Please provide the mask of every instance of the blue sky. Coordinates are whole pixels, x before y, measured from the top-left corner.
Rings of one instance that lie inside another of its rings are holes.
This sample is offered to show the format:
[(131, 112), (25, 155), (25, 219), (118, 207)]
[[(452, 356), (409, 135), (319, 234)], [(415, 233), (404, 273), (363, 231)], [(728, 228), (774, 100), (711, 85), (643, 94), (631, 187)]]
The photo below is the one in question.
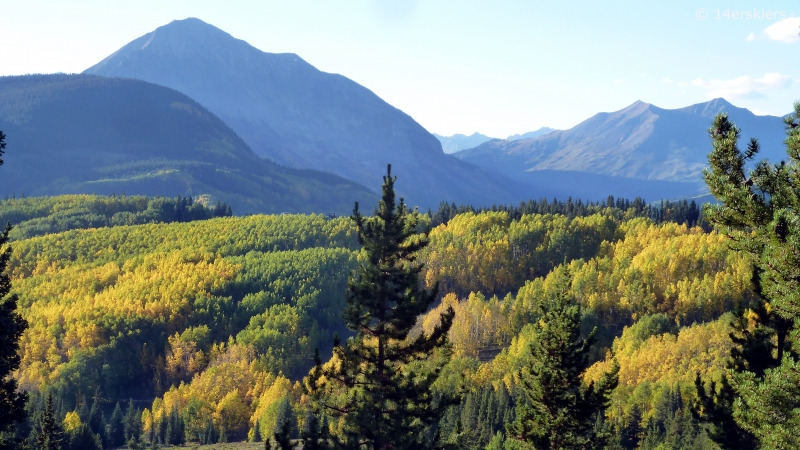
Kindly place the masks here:
[(444, 134), (481, 132), (498, 138), (543, 127), (568, 128), (600, 111), (615, 111), (639, 100), (672, 109), (722, 96), (759, 114), (782, 114), (790, 111), (794, 100), (800, 99), (800, 1), (573, 1), (569, 2), (436, 0), (260, 1), (139, 0), (135, 1), (3, 0), (0, 30), (0, 75), (82, 71), (133, 39), (175, 19), (198, 17), (265, 51), (296, 53), (321, 70), (342, 74), (367, 87), (420, 122), (429, 131)]

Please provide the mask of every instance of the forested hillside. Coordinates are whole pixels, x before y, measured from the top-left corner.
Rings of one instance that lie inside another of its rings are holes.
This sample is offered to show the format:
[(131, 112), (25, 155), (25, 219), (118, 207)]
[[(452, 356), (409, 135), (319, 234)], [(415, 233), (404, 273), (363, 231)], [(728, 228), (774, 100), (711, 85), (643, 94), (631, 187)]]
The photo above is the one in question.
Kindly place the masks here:
[(10, 236), (15, 240), (76, 229), (96, 228), (123, 225), (132, 225), (150, 223), (186, 222), (233, 215), (229, 205), (219, 202), (214, 205), (203, 203), (204, 198), (174, 198), (115, 195), (108, 196), (88, 195), (63, 195), (65, 196), (16, 198), (0, 200), (0, 223), (11, 223), (15, 224)]
[(268, 213), (348, 213), (354, 201), (372, 201), (376, 196), (366, 187), (329, 173), (281, 167), (254, 154), (243, 140), (218, 118), (191, 98), (171, 89), (132, 79), (111, 79), (95, 76), (58, 74), (0, 77), (0, 129), (6, 133), (10, 150), (6, 156), (0, 179), (0, 196), (38, 196), (68, 194), (120, 194), (156, 196), (209, 196), (212, 202), (222, 201), (229, 204), (237, 214)]
[[(341, 319), (346, 281), (360, 259), (353, 223), (347, 218), (327, 220), (321, 216), (286, 215), (212, 219), (189, 223), (149, 224), (64, 232), (16, 241), (11, 262), (12, 282), (30, 326), (22, 340), (22, 364), (17, 376), (22, 387), (32, 392), (31, 413), (42, 410), (46, 392), (55, 395), (57, 416), (90, 425), (108, 448), (132, 438), (148, 442), (211, 442), (268, 438), (288, 416), (295, 436), (304, 428), (308, 400), (298, 382), (313, 364), (314, 348), (330, 351), (334, 332), (346, 335)], [(469, 212), (449, 216), (430, 232), (430, 244), (423, 254), (425, 285), (440, 284), (441, 304), (419, 320), (419, 331), (432, 331), (443, 307), (452, 306), (457, 313), (450, 334), (454, 356), (435, 388), (447, 393), (466, 385), (465, 401), (449, 410), (441, 426), (445, 436), (469, 429), (476, 449), (499, 444), (520, 400), (519, 371), (531, 357), (527, 349), (547, 296), (563, 278), (582, 306), (583, 332), (598, 328), (587, 381), (605, 373), (614, 355), (620, 366), (620, 381), (605, 423), (623, 449), (668, 438), (694, 449), (711, 445), (689, 411), (697, 372), (707, 383), (720, 378), (731, 343), (728, 312), (752, 302), (750, 262), (728, 249), (721, 235), (669, 221), (656, 223), (625, 200), (591, 207), (582, 214), (532, 214), (518, 210)], [(116, 433), (126, 413), (132, 425)]]
[[(475, 430), (482, 447), (513, 418), (520, 387), (518, 375), (531, 356), (527, 346), (536, 338), (533, 326), (542, 314), (542, 306), (557, 287), (558, 278), (568, 277), (571, 292), (584, 307), (583, 327), (585, 334), (597, 326), (597, 342), (591, 353), (596, 364), (586, 374), (587, 381), (595, 381), (610, 369), (612, 357), (620, 364), (620, 382), (606, 416), (622, 448), (654, 448), (668, 438), (675, 448), (714, 448), (691, 415), (695, 378), (699, 373), (705, 382), (721, 380), (732, 344), (729, 312), (746, 307), (755, 299), (750, 286), (751, 268), (749, 261), (728, 249), (721, 235), (671, 223), (656, 225), (644, 218), (615, 223), (600, 215), (569, 220), (559, 218), (563, 225), (547, 229), (547, 216), (524, 217), (520, 222), (508, 222), (503, 213), (486, 213), (479, 216), (459, 216), (432, 232), (433, 246), (428, 260), (427, 282), (444, 281), (455, 290), (463, 286), (464, 295), (448, 294), (442, 303), (456, 308), (456, 322), (450, 333), (456, 355), (449, 378), (441, 382), (442, 389), (455, 389), (463, 378), (472, 388), (457, 412), (449, 415), (451, 429), (459, 418), (465, 426)], [(525, 280), (510, 268), (532, 256), (549, 273)], [(479, 284), (487, 265), (497, 264), (499, 278), (507, 283)], [(525, 248), (515, 244), (525, 235), (532, 237)], [(423, 327), (430, 327), (435, 311), (423, 321)], [(550, 270), (553, 261), (569, 261)], [(452, 269), (449, 273), (438, 272), (440, 265)], [(593, 256), (579, 255), (594, 248)]]

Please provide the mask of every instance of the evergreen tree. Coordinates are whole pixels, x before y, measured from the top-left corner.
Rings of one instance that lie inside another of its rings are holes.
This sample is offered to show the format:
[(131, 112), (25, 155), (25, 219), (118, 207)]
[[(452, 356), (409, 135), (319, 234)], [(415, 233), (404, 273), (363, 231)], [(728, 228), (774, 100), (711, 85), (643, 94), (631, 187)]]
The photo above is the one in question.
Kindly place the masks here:
[(224, 422), (220, 424), (219, 432), (217, 436), (217, 442), (221, 443), (225, 443), (228, 442), (228, 432), (224, 423)]
[(103, 448), (102, 441), (99, 435), (93, 432), (89, 426), (85, 424), (82, 424), (78, 427), (69, 433), (68, 446), (68, 450), (102, 450)]
[(320, 450), (326, 448), (326, 444), (328, 440), (327, 431), (327, 427), (325, 423), (320, 423), (318, 416), (311, 409), (307, 409), (305, 417), (304, 426), (300, 436), (304, 450)]
[(628, 419), (627, 423), (620, 427), (619, 437), (619, 443), (623, 448), (630, 449), (637, 449), (645, 431), (641, 425), (643, 418), (639, 407), (635, 403)]
[(89, 411), (88, 419), (86, 422), (90, 428), (93, 433), (98, 434), (103, 433), (104, 424), (103, 415), (99, 401), (99, 393), (96, 393), (90, 410)]
[(276, 419), (275, 423), (277, 424), (276, 428), (283, 427), (284, 422), (289, 424), (288, 432), (290, 437), (296, 437), (297, 431), (295, 414), (290, 402), (288, 396), (284, 396), (280, 401), (276, 415)]
[(291, 442), (291, 420), (288, 418), (282, 421), (279, 430), (274, 433), (274, 442), (268, 439), (265, 443), (265, 450), (293, 450), (294, 446)]
[(173, 445), (177, 441), (176, 434), (175, 426), (172, 419), (171, 415), (164, 419), (167, 423), (166, 428), (164, 435), (164, 444), (169, 445)]
[[(795, 413), (800, 406), (800, 370), (797, 353), (786, 338), (798, 330), (800, 315), (800, 255), (796, 250), (800, 244), (800, 132), (800, 102), (795, 102), (795, 114), (786, 117), (788, 161), (773, 164), (760, 160), (748, 174), (745, 168), (761, 150), (758, 141), (752, 138), (745, 151), (739, 150), (738, 141), (741, 132), (724, 113), (716, 117), (709, 131), (712, 139), (713, 149), (709, 156), (710, 168), (704, 172), (707, 185), (720, 204), (707, 206), (706, 214), (709, 221), (718, 226), (720, 232), (727, 235), (732, 249), (751, 254), (756, 270), (756, 288), (766, 301), (758, 307), (787, 321), (790, 326), (761, 317), (756, 332), (747, 337), (753, 340), (748, 346), (739, 346), (742, 352), (754, 350), (752, 362), (761, 357), (772, 358), (773, 353), (764, 349), (775, 349), (777, 366), (759, 370), (746, 364), (729, 370), (729, 382), (733, 390), (733, 418), (739, 426), (756, 437), (762, 448), (800, 448), (800, 417)], [(716, 414), (724, 420), (725, 414)]]
[(182, 415), (181, 415), (176, 408), (175, 413), (176, 418), (175, 420), (177, 427), (178, 445), (182, 445), (186, 443), (185, 422)]
[(389, 165), (382, 189), (382, 197), (372, 217), (363, 217), (356, 203), (352, 217), (364, 255), (364, 261), (348, 283), (347, 306), (343, 315), (346, 325), (357, 334), (343, 345), (335, 338), (332, 363), (323, 366), (319, 358), (305, 381), (306, 388), (316, 398), (318, 413), (323, 411), (341, 421), (340, 433), (332, 439), (334, 448), (405, 449), (429, 448), (432, 444), (424, 431), (437, 423), (445, 409), (454, 400), (450, 397), (434, 398), (431, 388), (450, 355), (446, 337), (454, 316), (452, 308), (440, 316), (440, 323), (430, 335), (409, 336), (418, 316), (427, 310), (437, 298), (437, 288), (427, 292), (420, 287), (419, 274), (423, 267), (416, 259), (416, 254), (428, 244), (427, 233), (418, 232), (418, 211), (409, 212), (402, 198), (397, 205), (394, 190), (395, 179)]
[(443, 442), (441, 446), (443, 448), (463, 450), (474, 450), (483, 449), (484, 445), (480, 442), (480, 431), (474, 428), (467, 427), (462, 423), (461, 419), (457, 419), (455, 425), (450, 434)]
[(52, 394), (48, 394), (44, 410), (41, 415), (39, 429), (36, 434), (34, 443), (37, 450), (60, 450), (63, 439), (63, 433), (59, 424), (56, 418), (55, 411), (54, 399)]
[(106, 437), (106, 441), (110, 447), (114, 448), (123, 445), (125, 442), (125, 430), (123, 422), (123, 414), (119, 402), (117, 402), (107, 426)]
[(479, 407), (477, 403), (475, 393), (470, 392), (465, 395), (463, 399), (463, 404), (461, 410), (461, 425), (468, 430), (472, 430), (476, 429), (478, 425)]
[[(17, 392), (17, 381), (12, 375), (15, 370), (19, 368), (20, 363), (19, 348), (19, 341), (28, 324), (17, 311), (18, 297), (14, 294), (10, 294), (11, 284), (7, 269), (12, 249), (8, 244), (11, 225), (7, 223), (4, 230), (0, 235), (0, 248), (5, 247), (0, 256), (0, 447), (11, 446), (11, 434), (16, 424), (25, 420), (25, 404), (27, 400), (27, 392)], [(5, 134), (0, 130), (0, 165), (4, 164), (2, 156), (6, 147)]]
[[(732, 373), (749, 371), (759, 378), (763, 376), (766, 370), (779, 365), (784, 353), (791, 352), (787, 337), (793, 323), (768, 309), (761, 295), (759, 270), (756, 266), (753, 275), (754, 290), (762, 302), (752, 306), (745, 317), (741, 311), (731, 324), (732, 330), (730, 337), (735, 345), (731, 351), (731, 358), (727, 369)], [(737, 423), (733, 416), (734, 402), (737, 396), (736, 392), (726, 376), (719, 383), (712, 381), (707, 389), (699, 375), (694, 382), (698, 395), (693, 405), (692, 412), (695, 418), (700, 421), (709, 437), (723, 449), (736, 449), (744, 447), (756, 448), (758, 444), (756, 437)]]
[(486, 450), (503, 450), (505, 446), (505, 439), (504, 435), (501, 431), (497, 431), (495, 435), (491, 439), (489, 443), (486, 447)]
[[(158, 426), (157, 441), (161, 444), (165, 444), (166, 442), (167, 430), (168, 418), (163, 416), (159, 423), (158, 421)], [(126, 439), (127, 442), (127, 436)]]
[(729, 382), (728, 378), (724, 378), (718, 383), (712, 381), (707, 389), (698, 373), (695, 384), (698, 395), (692, 410), (695, 417), (702, 425), (710, 439), (714, 441), (721, 449), (758, 448), (758, 441), (754, 435), (740, 426), (733, 417), (733, 407), (736, 396), (736, 392)]
[(257, 420), (254, 426), (252, 435), (251, 442), (262, 442), (262, 439), (260, 429), (260, 424), (258, 420)]
[(129, 402), (123, 421), (123, 430), (125, 442), (130, 442), (132, 439), (135, 443), (139, 441), (142, 433), (141, 416), (141, 411), (135, 408), (132, 399)]
[(177, 409), (173, 409), (166, 420), (167, 420), (167, 425), (165, 435), (165, 444), (172, 445), (181, 445), (185, 443), (185, 433), (183, 420)]
[(536, 334), (531, 346), (532, 358), (530, 364), (519, 373), (526, 401), (519, 404), (515, 421), (507, 426), (508, 437), (532, 448), (541, 449), (576, 449), (602, 447), (608, 436), (597, 433), (596, 424), (599, 416), (603, 414), (608, 403), (610, 394), (617, 384), (619, 369), (617, 365), (596, 384), (584, 385), (583, 374), (589, 366), (588, 356), (593, 340), (593, 332), (587, 340), (580, 337), (581, 308), (569, 293), (569, 276), (562, 267), (555, 272), (559, 278), (556, 287), (542, 306), (543, 314), (536, 326)]
[(81, 396), (80, 404), (77, 409), (78, 415), (79, 413), (80, 418), (83, 423), (87, 422), (89, 419), (89, 409), (87, 401), (85, 396)]
[(218, 442), (218, 438), (215, 427), (213, 422), (210, 418), (203, 434), (202, 441), (201, 443), (206, 444), (213, 444)]
[(664, 442), (664, 432), (655, 419), (652, 418), (648, 420), (648, 425), (647, 427), (639, 448), (641, 450), (655, 450)]

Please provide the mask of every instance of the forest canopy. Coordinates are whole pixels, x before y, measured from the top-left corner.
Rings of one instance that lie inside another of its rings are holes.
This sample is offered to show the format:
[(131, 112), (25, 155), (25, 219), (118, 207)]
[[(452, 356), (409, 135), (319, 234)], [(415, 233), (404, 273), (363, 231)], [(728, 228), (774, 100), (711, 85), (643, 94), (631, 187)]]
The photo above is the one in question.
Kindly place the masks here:
[[(59, 417), (97, 407), (110, 417), (117, 402), (125, 406), (129, 399), (152, 399), (133, 404), (144, 441), (166, 442), (168, 424), (181, 422), (184, 439), (199, 442), (269, 437), (286, 417), (291, 417), (295, 437), (305, 422), (309, 401), (297, 383), (313, 364), (314, 348), (330, 353), (333, 334), (348, 335), (340, 320), (348, 277), (363, 256), (357, 246), (354, 224), (347, 218), (330, 219), (315, 214), (216, 218), (186, 223), (159, 223), (74, 230), (17, 240), (9, 269), (30, 329), (22, 336), (22, 365), (17, 376), (22, 387), (34, 393), (30, 411), (42, 409), (47, 392), (57, 396)], [(486, 446), (512, 417), (520, 392), (518, 372), (529, 360), (528, 346), (548, 292), (567, 273), (569, 292), (581, 305), (583, 334), (597, 327), (587, 381), (606, 371), (613, 355), (620, 366), (620, 387), (614, 391), (614, 407), (606, 416), (617, 437), (651, 420), (663, 428), (679, 412), (689, 418), (688, 399), (678, 407), (663, 398), (679, 394), (690, 398), (696, 369), (710, 381), (719, 378), (730, 343), (726, 311), (746, 307), (752, 299), (749, 260), (729, 250), (718, 233), (673, 222), (659, 223), (609, 206), (588, 215), (520, 214), (498, 211), (459, 213), (431, 230), (430, 243), (421, 256), (424, 284), (441, 286), (442, 301), (418, 322), (419, 330), (430, 332), (445, 307), (456, 310), (449, 337), (455, 355), (434, 387), (444, 393), (467, 386), (467, 397), (443, 417), (442, 430), (457, 430), (456, 423), (472, 423)], [(681, 439), (701, 439), (703, 435), (695, 424)], [(107, 424), (94, 432), (105, 437)]]
[(14, 226), (10, 235), (15, 240), (76, 229), (94, 228), (152, 223), (186, 222), (211, 218), (231, 216), (233, 213), (229, 205), (218, 201), (213, 205), (208, 196), (175, 198), (116, 195), (105, 196), (95, 195), (63, 195), (51, 197), (38, 197), (6, 198), (0, 202), (0, 223), (12, 223)]

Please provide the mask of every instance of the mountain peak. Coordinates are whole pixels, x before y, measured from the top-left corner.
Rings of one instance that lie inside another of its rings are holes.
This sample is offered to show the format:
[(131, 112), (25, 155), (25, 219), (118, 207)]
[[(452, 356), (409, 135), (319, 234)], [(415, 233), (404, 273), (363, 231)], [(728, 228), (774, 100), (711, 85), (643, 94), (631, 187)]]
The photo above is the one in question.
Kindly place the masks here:
[(634, 110), (639, 110), (646, 109), (654, 105), (650, 104), (641, 100), (636, 100), (636, 101), (627, 107), (622, 109), (621, 111)]
[(223, 120), (259, 155), (289, 167), (328, 171), (375, 188), (379, 187), (387, 163), (392, 163), (397, 174), (408, 178), (398, 192), (408, 200), (422, 206), (436, 206), (441, 200), (488, 204), (500, 198), (514, 198), (517, 194), (472, 166), (445, 155), (440, 142), (406, 114), (388, 104), (368, 89), (340, 75), (322, 72), (296, 55), (264, 52), (199, 19), (190, 18), (171, 22), (131, 42), (84, 73), (113, 77), (133, 78), (169, 87), (190, 96)]
[(692, 105), (677, 110), (680, 111), (706, 118), (712, 118), (721, 112), (746, 111), (746, 109), (737, 107), (723, 98), (719, 97), (709, 101)]
[(720, 104), (730, 106), (734, 106), (729, 102), (725, 99), (721, 97), (719, 97), (712, 100), (706, 103), (711, 104)]
[(197, 18), (190, 17), (185, 19), (175, 20), (158, 28), (145, 36), (151, 35), (165, 34), (170, 37), (184, 36), (194, 38), (201, 38), (206, 39), (210, 38), (238, 40), (234, 38), (228, 33), (212, 25)]
[[(181, 90), (182, 86), (173, 86), (174, 80), (182, 70), (191, 65), (204, 65), (203, 71), (222, 66), (240, 74), (245, 68), (241, 65), (259, 58), (272, 58), (276, 63), (292, 61), (306, 63), (294, 54), (274, 54), (266, 53), (214, 26), (200, 19), (191, 17), (170, 22), (132, 41), (95, 65), (87, 69), (82, 73), (109, 76), (119, 76), (142, 79)], [(149, 67), (156, 60), (163, 64), (167, 61), (177, 64), (160, 77), (152, 78), (145, 74), (160, 70), (165, 71), (165, 67), (157, 68)], [(129, 68), (135, 68), (136, 73), (128, 73)]]
[(214, 26), (209, 24), (198, 18), (193, 17), (189, 17), (185, 19), (177, 19), (159, 28), (174, 26), (205, 26), (217, 29)]
[(614, 117), (618, 118), (623, 117), (633, 117), (638, 116), (650, 110), (654, 105), (638, 100), (633, 103), (619, 110), (615, 111), (602, 113), (598, 113), (595, 117)]

